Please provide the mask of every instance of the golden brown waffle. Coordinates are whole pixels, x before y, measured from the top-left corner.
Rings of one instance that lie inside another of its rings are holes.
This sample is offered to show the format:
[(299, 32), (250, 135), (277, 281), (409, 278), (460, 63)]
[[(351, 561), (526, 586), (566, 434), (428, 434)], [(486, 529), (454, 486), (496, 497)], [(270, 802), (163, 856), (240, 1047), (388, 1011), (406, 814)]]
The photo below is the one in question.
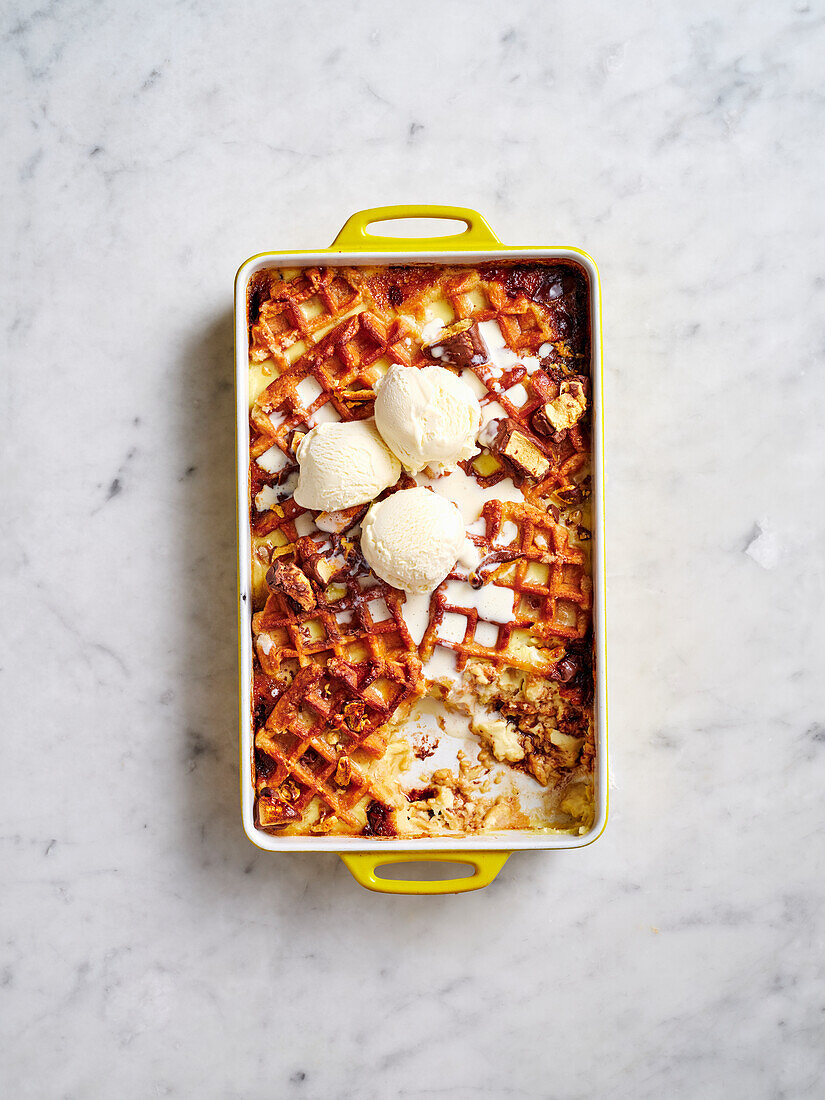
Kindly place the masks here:
[[(443, 583), (433, 595), (430, 622), (422, 643), (422, 659), (430, 658), (447, 615), (464, 619), (462, 638), (448, 643), (456, 656), (457, 670), (462, 670), (469, 659), (484, 659), (499, 667), (506, 666), (532, 672), (549, 673), (564, 656), (564, 641), (585, 638), (590, 626), (591, 584), (584, 550), (570, 545), (568, 530), (546, 513), (530, 505), (493, 500), (484, 505), (482, 514), (486, 533), (469, 536), (481, 553), (481, 563), (473, 572), (456, 568), (447, 579), (495, 585), (512, 593), (515, 621), (503, 624), (486, 623), (488, 634), (492, 628), (498, 636), (492, 644), (476, 638), (481, 617), (472, 604), (459, 602), (449, 593), (457, 587)], [(501, 536), (509, 523), (505, 545)]]
[[(299, 821), (314, 798), (322, 821), (332, 815), (340, 825), (356, 826), (353, 808), (373, 796), (361, 762), (381, 757), (387, 744), (381, 730), (395, 711), (421, 691), (421, 664), (400, 610), (402, 595), (373, 576), (350, 540), (334, 536), (320, 543), (308, 537), (295, 537), (293, 541), (275, 549), (270, 559), (276, 565), (288, 556), (308, 578), (316, 576), (319, 561), (331, 562), (336, 571), (330, 584), (315, 584), (316, 606), (303, 610), (277, 589), (269, 590), (263, 608), (253, 616), (257, 660), (266, 685), (277, 685), (274, 707), (267, 708), (273, 692), (265, 686), (256, 691), (258, 803), (258, 823), (265, 827)], [(281, 518), (274, 514), (265, 526), (290, 537), (296, 528), (289, 516), (297, 507), (292, 500), (284, 507), (281, 526), (269, 526)]]
[[(539, 432), (536, 418), (567, 378), (579, 378), (586, 387), (590, 356), (586, 287), (575, 265), (536, 262), (531, 264), (486, 264), (475, 268), (428, 265), (376, 268), (330, 268), (258, 272), (248, 287), (250, 350), (250, 514), (253, 548), (253, 636), (255, 640), (255, 766), (258, 824), (268, 829), (382, 833), (389, 830), (386, 808), (370, 777), (371, 764), (386, 748), (386, 724), (423, 690), (421, 666), (439, 644), (454, 650), (458, 671), (472, 659), (536, 673), (551, 673), (562, 664), (571, 643), (589, 645), (590, 613), (587, 512), (590, 448), (587, 416), (564, 432)], [(445, 323), (496, 321), (507, 345), (520, 359), (541, 357), (530, 373), (521, 363), (494, 374), (483, 363), (471, 366), (508, 421), (547, 458), (547, 471), (538, 479), (527, 478), (493, 447), (461, 466), (489, 489), (510, 477), (523, 490), (524, 503), (490, 500), (483, 508), (483, 531), (470, 533), (483, 561), (471, 576), (457, 568), (448, 580), (497, 585), (511, 591), (516, 620), (499, 626), (481, 621), (471, 602), (456, 599), (456, 585), (443, 584), (432, 598), (430, 622), (419, 650), (401, 615), (404, 595), (373, 577), (360, 554), (357, 537), (345, 532), (361, 516), (323, 517), (324, 533), (292, 497), (297, 467), (293, 453), (302, 434), (319, 421), (365, 419), (373, 414), (374, 384), (392, 364), (425, 365), (425, 326), (435, 316)], [(274, 574), (279, 566), (296, 566), (307, 581), (314, 606), (300, 607)], [(441, 635), (446, 621), (452, 625), (449, 641)]]

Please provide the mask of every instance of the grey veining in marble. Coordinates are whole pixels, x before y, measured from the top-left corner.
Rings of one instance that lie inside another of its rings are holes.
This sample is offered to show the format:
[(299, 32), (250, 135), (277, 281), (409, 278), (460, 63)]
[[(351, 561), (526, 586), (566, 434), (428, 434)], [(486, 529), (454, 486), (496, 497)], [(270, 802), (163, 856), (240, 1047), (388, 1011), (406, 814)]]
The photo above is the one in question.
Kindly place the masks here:
[[(505, 3), (228, 3), (11, 0), (0, 11), (2, 318), (2, 764), (0, 768), (0, 1091), (9, 1098), (346, 1097), (766, 1098), (822, 1097), (825, 1060), (823, 545), (825, 314), (825, 5), (820, 2)], [(273, 856), (254, 850), (239, 828), (236, 758), (231, 290), (235, 267), (253, 251), (326, 245), (352, 210), (408, 200), (477, 206), (508, 243), (579, 244), (595, 255), (603, 273), (608, 447), (610, 701), (614, 788), (610, 826), (597, 845), (575, 853), (515, 855), (491, 888), (461, 897), (393, 899), (362, 892), (335, 856)]]

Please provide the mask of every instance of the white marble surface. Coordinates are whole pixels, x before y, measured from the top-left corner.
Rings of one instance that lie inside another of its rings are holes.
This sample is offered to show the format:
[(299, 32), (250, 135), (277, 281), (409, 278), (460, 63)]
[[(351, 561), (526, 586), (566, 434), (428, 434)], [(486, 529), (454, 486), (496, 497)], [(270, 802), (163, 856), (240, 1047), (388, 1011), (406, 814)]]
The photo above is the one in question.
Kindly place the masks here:
[[(825, 1068), (823, 574), (823, 465), (825, 5), (821, 2), (541, 3), (100, 3), (54, 0), (2, 6), (2, 491), (3, 714), (0, 777), (0, 1078), (4, 1097), (316, 1097), (791, 1098), (822, 1095)], [(387, 898), (361, 891), (335, 856), (275, 856), (255, 851), (240, 831), (237, 793), (233, 551), (231, 291), (236, 265), (255, 250), (326, 245), (353, 209), (411, 199), (478, 206), (508, 243), (581, 244), (601, 263), (605, 304), (613, 811), (605, 837), (578, 853), (516, 855), (490, 889), (441, 899)]]

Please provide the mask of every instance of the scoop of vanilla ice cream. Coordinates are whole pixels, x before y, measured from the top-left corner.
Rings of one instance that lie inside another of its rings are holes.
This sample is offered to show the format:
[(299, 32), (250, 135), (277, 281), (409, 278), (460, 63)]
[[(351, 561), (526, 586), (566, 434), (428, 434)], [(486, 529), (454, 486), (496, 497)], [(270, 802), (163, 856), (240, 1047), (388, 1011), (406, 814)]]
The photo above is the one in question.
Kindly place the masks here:
[(387, 447), (378, 432), (374, 420), (320, 424), (309, 431), (301, 441), (296, 452), (301, 473), (293, 497), (301, 507), (321, 511), (336, 511), (368, 502), (399, 479), (401, 468), (399, 462)]
[(376, 386), (375, 416), (377, 427), (387, 444), (409, 472), (416, 473), (428, 465), (439, 471), (455, 468), (460, 460), (472, 457), (478, 450), (475, 443), (481, 417), (480, 405), (471, 388), (451, 371), (439, 366), (414, 367), (394, 365)]
[(374, 572), (391, 585), (407, 592), (431, 592), (452, 571), (466, 538), (462, 513), (453, 502), (421, 486), (398, 491), (384, 500), (373, 504), (362, 521), (361, 536), (362, 554)]

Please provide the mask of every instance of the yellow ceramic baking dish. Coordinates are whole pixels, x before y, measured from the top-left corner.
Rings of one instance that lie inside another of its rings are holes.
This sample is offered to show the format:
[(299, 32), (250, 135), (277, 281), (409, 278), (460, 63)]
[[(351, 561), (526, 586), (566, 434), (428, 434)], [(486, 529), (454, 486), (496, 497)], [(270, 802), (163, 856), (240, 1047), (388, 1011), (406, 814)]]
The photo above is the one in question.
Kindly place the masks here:
[[(359, 884), (376, 892), (412, 894), (438, 894), (473, 890), (490, 884), (513, 851), (528, 849), (563, 849), (583, 847), (598, 839), (605, 827), (608, 810), (607, 705), (605, 645), (605, 591), (601, 296), (599, 274), (595, 262), (584, 250), (568, 247), (523, 247), (502, 245), (480, 213), (466, 208), (424, 205), (406, 205), (363, 210), (350, 217), (328, 249), (294, 252), (274, 251), (257, 254), (243, 263), (235, 279), (235, 314), (239, 650), (240, 688), (240, 770), (242, 816), (245, 833), (257, 847), (274, 852), (311, 851), (338, 853)], [(521, 258), (572, 259), (585, 271), (589, 283), (592, 338), (593, 448), (593, 573), (596, 676), (596, 756), (595, 765), (596, 811), (593, 826), (585, 835), (530, 831), (412, 841), (355, 837), (277, 837), (256, 828), (254, 818), (252, 768), (253, 743), (250, 692), (252, 662), (250, 548), (248, 513), (248, 334), (246, 316), (246, 291), (249, 278), (257, 271), (270, 266), (369, 265), (412, 262), (468, 263)], [(468, 864), (474, 869), (471, 877), (414, 881), (379, 877), (378, 871), (383, 866), (413, 861)], [(464, 230), (444, 237), (382, 237), (368, 231), (372, 223), (419, 218), (463, 222)]]

